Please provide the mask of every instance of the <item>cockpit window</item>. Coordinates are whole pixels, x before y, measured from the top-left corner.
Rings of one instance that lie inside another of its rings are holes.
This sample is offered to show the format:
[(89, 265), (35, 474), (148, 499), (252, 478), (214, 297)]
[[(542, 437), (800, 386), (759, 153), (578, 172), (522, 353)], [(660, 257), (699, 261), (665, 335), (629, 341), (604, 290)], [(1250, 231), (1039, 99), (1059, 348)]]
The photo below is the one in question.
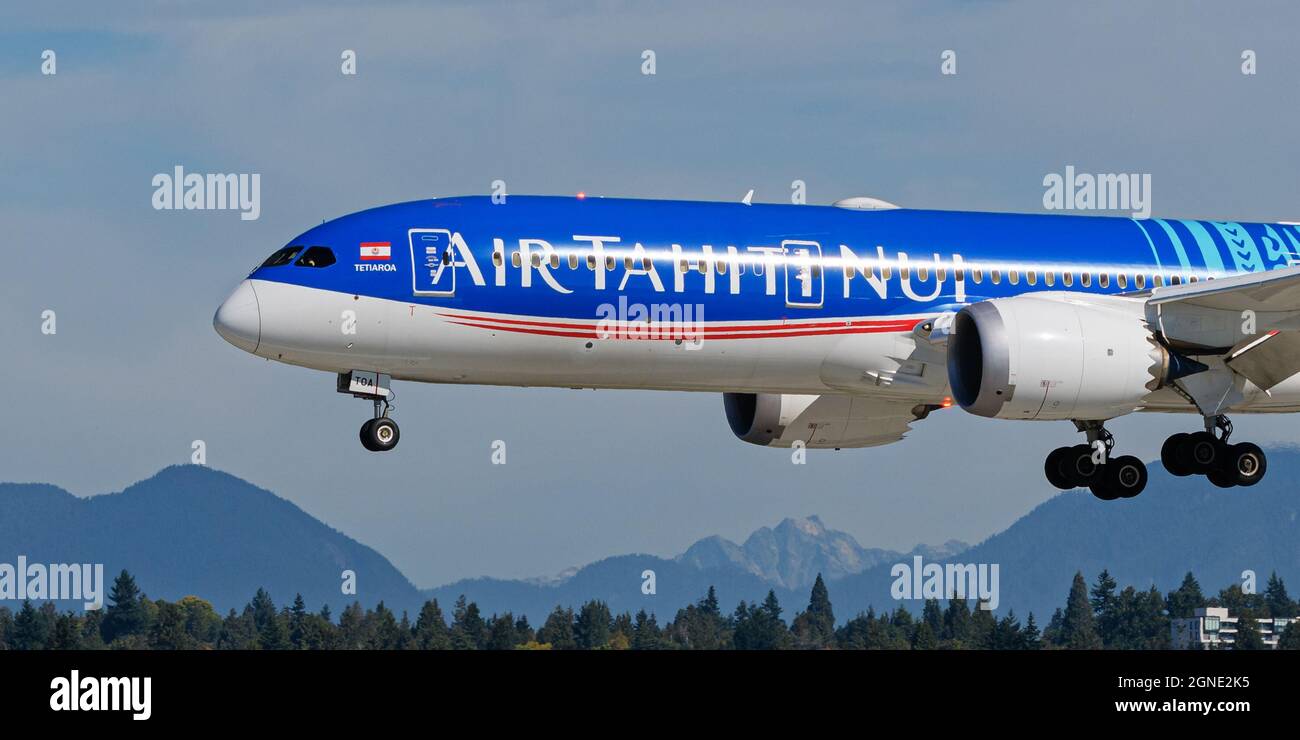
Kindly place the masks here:
[(330, 248), (321, 246), (313, 246), (306, 250), (295, 264), (301, 266), (319, 268), (326, 267), (335, 263), (335, 256)]
[(276, 267), (288, 264), (295, 258), (302, 249), (302, 246), (290, 246), (281, 249), (273, 253), (261, 266), (264, 267)]

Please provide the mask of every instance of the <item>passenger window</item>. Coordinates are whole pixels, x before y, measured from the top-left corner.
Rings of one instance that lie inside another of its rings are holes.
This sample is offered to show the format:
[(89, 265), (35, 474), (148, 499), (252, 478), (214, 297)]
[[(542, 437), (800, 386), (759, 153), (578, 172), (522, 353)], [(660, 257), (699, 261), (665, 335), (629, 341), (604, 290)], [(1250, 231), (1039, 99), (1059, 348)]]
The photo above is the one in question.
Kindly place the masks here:
[(1053, 287), (1055, 284), (1055, 271), (1046, 271), (1044, 274), (1045, 285), (1048, 287)]
[(624, 261), (624, 269), (630, 271), (632, 268), (632, 256), (625, 256)]
[(1090, 287), (1092, 282), (1092, 273), (1084, 271), (1086, 272), (1081, 273), (1081, 278), (1080, 278), (1082, 287)]
[(919, 281), (924, 282), (928, 279), (928, 272), (927, 268), (923, 267), (918, 267), (917, 272), (917, 277)]
[(1140, 290), (1145, 288), (1145, 275), (1140, 273), (1135, 275), (1135, 286)]
[(1016, 270), (1010, 270), (1008, 274), (1009, 283), (1012, 285), (1018, 285), (1019, 281), (1019, 272)]
[(587, 255), (587, 265), (588, 269), (594, 271), (596, 268), (596, 259), (594, 255)]
[(938, 282), (943, 283), (946, 279), (946, 268), (940, 267), (936, 269), (936, 273)]
[(1001, 275), (1000, 270), (995, 269), (990, 272), (992, 284), (996, 285), (1000, 284), (1001, 279)]
[(512, 252), (512, 256), (511, 260), (513, 267), (517, 268), (521, 267), (521, 257), (519, 251), (514, 251), (516, 252)]
[(572, 270), (576, 270), (579, 265), (578, 256), (575, 254), (569, 254), (569, 268)]
[(1070, 271), (1063, 271), (1062, 276), (1062, 282), (1065, 287), (1071, 287), (1073, 284), (1073, 273)]
[(973, 268), (972, 273), (973, 281), (977, 284), (981, 284), (983, 276), (982, 269), (978, 268)]
[(716, 262), (716, 267), (718, 274), (726, 274), (727, 270), (727, 263), (721, 259)]
[(262, 263), (261, 267), (276, 267), (288, 264), (294, 260), (303, 247), (299, 246), (289, 246), (276, 251)]
[(1104, 289), (1109, 287), (1109, 273), (1101, 273), (1099, 276), (1099, 283), (1100, 287)]
[(607, 271), (614, 271), (616, 264), (616, 259), (612, 256), (606, 256), (605, 261), (605, 266)]
[(1127, 289), (1127, 277), (1124, 273), (1117, 274), (1117, 284), (1120, 289)]
[(492, 257), (493, 264), (498, 267), (502, 266), (503, 260), (502, 253), (498, 250), (494, 250)]
[(294, 265), (299, 266), (321, 268), (326, 267), (335, 263), (335, 258), (331, 248), (320, 246), (313, 246), (306, 250)]
[(1033, 286), (1037, 285), (1037, 272), (1033, 270), (1026, 271), (1026, 278), (1028, 285)]

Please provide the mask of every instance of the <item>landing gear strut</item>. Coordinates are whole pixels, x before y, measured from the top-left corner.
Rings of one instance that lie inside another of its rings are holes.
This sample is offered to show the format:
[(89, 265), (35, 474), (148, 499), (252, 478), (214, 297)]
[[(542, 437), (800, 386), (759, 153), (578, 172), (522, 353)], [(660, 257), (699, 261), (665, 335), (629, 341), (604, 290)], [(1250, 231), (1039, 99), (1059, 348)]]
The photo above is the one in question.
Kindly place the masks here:
[(364, 448), (373, 452), (382, 452), (391, 450), (396, 446), (400, 438), (400, 430), (395, 421), (389, 417), (395, 395), (389, 388), (390, 377), (385, 374), (363, 371), (352, 371), (338, 374), (337, 390), (341, 393), (348, 393), (355, 397), (372, 400), (374, 407), (374, 416), (362, 425), (359, 434), (360, 441)]
[(1114, 446), (1114, 438), (1100, 421), (1075, 421), (1077, 429), (1087, 434), (1088, 443), (1055, 449), (1046, 459), (1045, 472), (1048, 479), (1054, 486), (1063, 490), (1086, 486), (1098, 499), (1107, 500), (1136, 497), (1145, 487), (1148, 477), (1146, 465), (1136, 457), (1128, 455), (1112, 458), (1110, 454)]
[(1263, 478), (1267, 468), (1266, 456), (1258, 446), (1252, 443), (1229, 444), (1233, 428), (1231, 421), (1225, 416), (1205, 417), (1205, 431), (1190, 434), (1182, 433), (1171, 435), (1162, 446), (1161, 459), (1164, 466), (1171, 474), (1178, 476), (1205, 475), (1210, 482), (1219, 487), (1253, 486)]

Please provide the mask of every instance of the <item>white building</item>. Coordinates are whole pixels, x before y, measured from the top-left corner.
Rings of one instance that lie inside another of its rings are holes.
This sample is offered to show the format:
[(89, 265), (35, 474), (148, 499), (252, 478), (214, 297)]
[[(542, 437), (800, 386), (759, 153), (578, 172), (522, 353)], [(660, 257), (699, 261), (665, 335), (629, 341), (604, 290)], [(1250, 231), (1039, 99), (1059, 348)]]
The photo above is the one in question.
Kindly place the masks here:
[[(1237, 635), (1238, 618), (1229, 616), (1229, 609), (1222, 607), (1196, 608), (1193, 618), (1171, 619), (1171, 644), (1174, 649), (1232, 649)], [(1280, 636), (1291, 622), (1300, 620), (1292, 618), (1261, 618), (1256, 620), (1257, 628), (1265, 645), (1271, 649), (1276, 649)]]

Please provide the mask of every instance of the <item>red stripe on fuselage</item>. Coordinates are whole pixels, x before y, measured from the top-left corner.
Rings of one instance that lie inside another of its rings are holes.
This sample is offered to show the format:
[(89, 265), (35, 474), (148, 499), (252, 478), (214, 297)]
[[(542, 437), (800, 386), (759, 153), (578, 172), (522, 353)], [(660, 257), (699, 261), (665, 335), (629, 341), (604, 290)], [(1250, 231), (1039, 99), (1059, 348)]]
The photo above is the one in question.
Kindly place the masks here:
[[(805, 332), (812, 329), (852, 330), (867, 329), (878, 331), (909, 331), (922, 319), (904, 319), (874, 320), (855, 320), (768, 325), (699, 325), (691, 323), (671, 324), (662, 323), (616, 322), (606, 325), (613, 331), (633, 327), (665, 333), (682, 327), (705, 335), (741, 332), (757, 336), (770, 335), (785, 335), (791, 332)], [(573, 330), (592, 330), (601, 327), (602, 323), (569, 323), (490, 317), (447, 313), (439, 315), (444, 317), (479, 324)]]
[[(848, 327), (795, 331), (769, 332), (736, 332), (712, 334), (692, 334), (686, 331), (673, 332), (673, 328), (659, 328), (638, 326), (635, 331), (640, 334), (659, 334), (664, 336), (629, 336), (634, 331), (629, 327), (611, 327), (609, 336), (602, 337), (596, 329), (569, 325), (576, 331), (562, 331), (555, 329), (542, 329), (513, 325), (453, 320), (449, 323), (476, 328), (544, 336), (596, 339), (672, 341), (697, 337), (712, 339), (752, 339), (878, 333), (904, 333), (910, 331), (915, 322), (904, 325), (887, 325)], [(778, 327), (795, 329), (799, 327)]]

